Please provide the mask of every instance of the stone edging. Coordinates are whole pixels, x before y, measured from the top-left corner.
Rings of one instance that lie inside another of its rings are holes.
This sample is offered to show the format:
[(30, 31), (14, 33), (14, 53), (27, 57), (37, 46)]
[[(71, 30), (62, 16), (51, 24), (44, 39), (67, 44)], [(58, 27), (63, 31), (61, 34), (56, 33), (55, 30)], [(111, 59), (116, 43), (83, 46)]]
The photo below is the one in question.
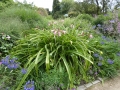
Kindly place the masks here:
[(106, 79), (98, 78), (98, 80), (96, 80), (87, 84), (82, 85), (77, 88), (77, 90), (85, 90), (93, 85), (101, 82), (104, 82), (102, 81)]
[[(103, 83), (104, 80), (109, 79), (107, 77), (103, 78), (100, 78), (99, 76), (98, 80), (96, 80), (92, 82), (82, 85), (78, 87), (77, 86), (77, 90), (85, 90), (93, 85), (94, 85), (101, 82)], [(120, 71), (119, 69), (117, 75), (120, 76)]]

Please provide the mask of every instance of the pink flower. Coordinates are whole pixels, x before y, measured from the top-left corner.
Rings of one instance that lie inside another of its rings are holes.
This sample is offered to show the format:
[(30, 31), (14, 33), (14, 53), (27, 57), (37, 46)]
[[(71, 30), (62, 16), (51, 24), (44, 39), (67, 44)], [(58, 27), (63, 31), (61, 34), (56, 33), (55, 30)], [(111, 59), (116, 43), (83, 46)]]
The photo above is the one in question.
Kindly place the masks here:
[(51, 32), (55, 35), (61, 36), (62, 34), (66, 34), (66, 31), (62, 30), (51, 30)]
[(63, 34), (66, 34), (66, 31), (63, 30), (63, 32), (62, 30)]
[(61, 36), (62, 33), (59, 31), (58, 32), (58, 36)]
[(93, 38), (93, 35), (91, 33), (89, 37), (92, 38)]

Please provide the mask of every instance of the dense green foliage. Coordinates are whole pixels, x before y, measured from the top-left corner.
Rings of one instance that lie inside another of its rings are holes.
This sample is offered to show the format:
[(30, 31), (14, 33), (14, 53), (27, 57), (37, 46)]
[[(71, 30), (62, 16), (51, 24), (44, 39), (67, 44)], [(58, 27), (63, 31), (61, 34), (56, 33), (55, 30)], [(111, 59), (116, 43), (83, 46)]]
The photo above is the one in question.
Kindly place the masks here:
[[(19, 3), (18, 4), (11, 6), (8, 7), (10, 8), (5, 8), (5, 9), (1, 11), (0, 16), (0, 43), (0, 57), (2, 57), (6, 55), (12, 47), (16, 40), (20, 39), (20, 37), (25, 36), (26, 36), (31, 28), (37, 28), (44, 29), (42, 28), (46, 29), (48, 25), (48, 21), (45, 17), (43, 18), (39, 13), (35, 11), (34, 7), (30, 6), (31, 5), (26, 5)], [(11, 40), (7, 40), (6, 36), (7, 37), (9, 37), (7, 38)]]
[(73, 8), (73, 5), (74, 1), (72, 0), (62, 0), (61, 4), (60, 2), (61, 9), (61, 13), (62, 15), (67, 14), (70, 10), (72, 6)]
[(78, 15), (76, 19), (78, 20), (81, 19), (85, 20), (89, 22), (93, 22), (93, 17), (91, 15), (87, 14), (80, 14), (82, 15)]
[[(55, 68), (58, 70), (62, 71), (65, 69), (66, 69), (70, 83), (70, 87), (72, 87), (76, 74), (81, 74), (81, 75), (86, 81), (88, 80), (85, 73), (88, 69), (89, 65), (93, 63), (91, 58), (92, 58), (90, 53), (92, 52), (88, 49), (88, 45), (86, 40), (81, 37), (81, 39), (77, 34), (77, 33), (73, 31), (69, 31), (55, 30), (54, 32), (48, 31), (36, 31), (36, 33), (30, 35), (17, 42), (20, 44), (13, 48), (13, 52), (12, 54), (17, 57), (21, 59), (20, 60), (23, 66), (25, 66), (25, 68), (28, 68), (29, 73), (25, 75), (22, 80), (20, 84), (21, 85), (25, 79), (26, 79), (27, 75), (32, 74), (35, 68), (36, 75), (39, 75), (39, 71), (42, 69), (48, 71), (53, 68)], [(85, 68), (81, 67), (82, 64), (87, 68)], [(54, 33), (57, 32), (56, 34)], [(81, 72), (82, 69), (82, 74)], [(81, 62), (85, 62), (83, 63)], [(43, 68), (41, 67), (45, 67)], [(64, 33), (65, 32), (67, 33)], [(46, 70), (45, 68), (46, 67)]]
[(60, 17), (59, 13), (60, 15), (60, 4), (59, 0), (53, 0), (52, 12), (52, 16), (55, 20), (56, 19)]
[[(86, 0), (82, 3), (80, 2), (76, 2), (78, 6), (76, 6), (81, 8), (72, 7), (64, 8), (71, 2), (73, 6), (75, 3), (70, 0), (64, 0), (60, 3), (56, 1), (56, 5), (60, 4), (66, 6), (63, 8), (53, 8), (59, 11), (54, 11), (55, 18), (62, 17), (63, 14), (67, 15), (71, 15), (71, 17), (67, 17), (63, 19), (53, 20), (51, 16), (47, 16), (47, 13), (45, 11), (26, 3), (22, 4), (21, 3), (17, 3), (14, 5), (1, 11), (0, 16), (0, 65), (0, 90), (25, 90), (29, 88), (29, 87), (36, 90), (65, 90), (76, 89), (78, 85), (84, 84), (95, 80), (100, 77), (102, 78), (107, 77), (112, 77), (117, 74), (117, 73), (120, 68), (120, 25), (120, 10), (109, 11), (106, 15), (92, 15), (96, 13), (100, 14), (99, 10), (101, 10), (95, 2), (94, 0)], [(43, 15), (47, 17), (41, 17), (41, 10)], [(82, 8), (86, 11), (78, 11)], [(84, 7), (80, 7), (83, 3)], [(105, 10), (106, 13), (105, 7), (101, 7)], [(83, 12), (85, 14), (79, 14)], [(104, 1), (108, 2), (107, 0), (103, 0)], [(107, 6), (108, 4), (104, 5)], [(95, 18), (91, 17), (94, 16)], [(93, 5), (93, 7), (90, 6)]]
[(13, 41), (10, 36), (4, 33), (0, 33), (0, 60), (3, 56), (4, 58), (9, 52), (9, 51), (13, 46)]
[(15, 4), (13, 1), (14, 0), (0, 0), (0, 12), (6, 8), (7, 8)]
[(12, 6), (14, 7), (8, 8), (4, 11), (6, 12), (3, 12), (0, 14), (1, 18), (7, 18), (11, 17), (18, 18), (23, 22), (27, 22), (30, 28), (35, 28), (36, 27), (41, 28), (45, 28), (47, 25), (47, 21), (43, 18), (35, 11), (29, 8), (27, 8), (23, 6), (16, 7)]

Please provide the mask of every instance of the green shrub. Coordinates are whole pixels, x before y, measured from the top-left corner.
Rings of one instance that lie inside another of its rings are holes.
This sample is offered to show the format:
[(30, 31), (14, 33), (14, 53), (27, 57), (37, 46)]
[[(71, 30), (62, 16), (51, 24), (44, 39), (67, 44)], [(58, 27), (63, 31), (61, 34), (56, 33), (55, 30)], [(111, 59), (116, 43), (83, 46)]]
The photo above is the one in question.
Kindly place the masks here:
[(72, 12), (68, 12), (68, 16), (70, 17), (74, 17), (78, 16), (79, 13), (74, 11), (70, 11)]
[(118, 17), (120, 21), (120, 9), (118, 9)]
[(72, 18), (65, 18), (63, 24), (65, 27), (68, 27), (72, 25), (73, 23), (74, 25), (74, 19)]
[(2, 65), (0, 65), (0, 77), (1, 75), (0, 80), (1, 78), (0, 83), (0, 89), (3, 90), (7, 90), (5, 89), (10, 90), (14, 90), (15, 86), (14, 88), (16, 82), (17, 82), (15, 79), (19, 72), (18, 71), (14, 71), (9, 69), (6, 67)]
[(35, 90), (40, 90), (38, 89), (43, 90), (53, 90), (62, 89), (63, 90), (67, 88), (68, 81), (69, 81), (67, 77), (68, 77), (67, 73), (65, 71), (61, 72), (58, 70), (53, 69), (48, 72), (50, 73), (45, 72), (40, 74), (38, 78), (37, 76), (36, 83), (37, 89)]
[(107, 21), (113, 19), (114, 15), (114, 13), (112, 13), (111, 11), (109, 12), (108, 13), (104, 15), (105, 19), (105, 21)]
[(91, 22), (90, 24), (88, 21), (87, 21), (83, 19), (84, 20), (77, 20), (77, 18), (74, 22), (76, 23), (74, 25), (76, 30), (77, 29), (80, 31), (84, 31), (90, 33), (88, 31), (94, 30), (92, 28)]
[(89, 80), (89, 79), (86, 72), (91, 64), (93, 63), (92, 60), (91, 53), (88, 47), (87, 41), (81, 37), (76, 32), (72, 31), (53, 30), (52, 32), (48, 30), (46, 31), (39, 30), (41, 31), (36, 31), (36, 33), (28, 35), (28, 36), (18, 41), (18, 45), (14, 47), (11, 54), (19, 59), (18, 61), (20, 61), (21, 65), (28, 69), (28, 70), (27, 74), (24, 75), (19, 85), (16, 90), (20, 90), (19, 89), (24, 82), (27, 77), (31, 75), (35, 75), (32, 77), (38, 77), (41, 70), (45, 72), (45, 71), (49, 72), (50, 69), (54, 68), (61, 72), (65, 69), (68, 75), (68, 77), (67, 77), (69, 80), (68, 86), (73, 87), (73, 84), (74, 80), (78, 79), (76, 75), (80, 75), (84, 81), (88, 82)]
[(38, 13), (42, 16), (48, 16), (47, 10), (43, 8), (38, 8)]
[(0, 2), (0, 13), (6, 6), (6, 4), (2, 2)]
[[(93, 52), (94, 62), (93, 66), (91, 66), (90, 70), (92, 71), (90, 72), (94, 72), (90, 75), (96, 75), (96, 77), (103, 77), (101, 78), (108, 77), (112, 77), (117, 74), (117, 70), (119, 70), (120, 68), (120, 50), (119, 46), (120, 48), (120, 43), (119, 43), (115, 40), (104, 36), (100, 37), (96, 36), (98, 37), (93, 38), (90, 42), (89, 45), (97, 49), (95, 50), (92, 49), (94, 48), (91, 48)], [(98, 50), (102, 51), (100, 52), (96, 51)]]
[(1, 28), (0, 29), (0, 33), (4, 33), (11, 36), (13, 39), (17, 39), (20, 38), (21, 35), (23, 31), (30, 29), (29, 28), (29, 26), (27, 22), (23, 22), (18, 18), (1, 18), (0, 20), (0, 24)]
[(0, 14), (0, 17), (3, 18), (11, 18), (9, 17), (16, 18), (21, 18), (19, 19), (23, 22), (27, 22), (30, 28), (37, 28), (35, 27), (40, 28), (42, 29), (47, 27), (47, 19), (44, 19), (41, 15), (40, 17), (39, 13), (34, 10), (33, 9), (22, 6), (12, 6), (12, 7), (5, 9), (5, 11)]
[(0, 60), (3, 56), (4, 58), (7, 54), (8, 55), (9, 52), (12, 47), (13, 47), (14, 43), (14, 42), (10, 36), (6, 34), (2, 33), (0, 33)]
[(76, 20), (83, 19), (83, 20), (87, 20), (87, 21), (92, 23), (93, 21), (93, 17), (88, 14), (81, 14), (77, 16)]
[(0, 12), (4, 10), (6, 9), (4, 8), (7, 8), (15, 4), (13, 1), (14, 0), (3, 1), (5, 0), (1, 1), (0, 2)]
[(59, 11), (57, 11), (51, 16), (55, 19), (57, 19), (62, 17), (61, 14), (61, 12)]
[(98, 24), (103, 25), (105, 20), (105, 16), (101, 15), (100, 15), (96, 18), (95, 19), (93, 22), (94, 23), (92, 24), (97, 26)]
[(48, 15), (46, 18), (49, 20), (53, 20), (52, 15)]
[(97, 27), (98, 24), (103, 25), (104, 23), (105, 22), (112, 19), (114, 17), (112, 13), (110, 12), (104, 15), (99, 15), (94, 19), (93, 24), (94, 25), (96, 25)]

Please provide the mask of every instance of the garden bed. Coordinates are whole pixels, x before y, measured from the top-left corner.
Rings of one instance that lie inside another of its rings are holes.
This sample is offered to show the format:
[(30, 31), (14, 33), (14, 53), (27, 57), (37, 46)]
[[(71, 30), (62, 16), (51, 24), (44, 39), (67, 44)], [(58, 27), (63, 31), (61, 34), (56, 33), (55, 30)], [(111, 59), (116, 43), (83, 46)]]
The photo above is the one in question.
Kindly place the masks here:
[[(110, 15), (106, 16), (102, 15), (99, 15), (95, 18), (89, 15), (85, 14), (81, 14), (74, 18), (68, 18), (57, 20), (50, 20), (48, 23), (48, 20), (41, 16), (32, 9), (21, 6), (21, 10), (19, 7), (15, 8), (13, 7), (6, 9), (6, 12), (1, 12), (2, 17), (0, 24), (3, 28), (0, 28), (0, 78), (0, 89), (5, 90), (3, 89), (14, 90), (24, 90), (32, 88), (32, 90), (68, 90), (70, 89), (75, 90), (78, 85), (83, 85), (77, 88), (81, 90), (84, 88), (86, 89), (95, 84), (99, 82), (98, 77), (113, 77), (118, 73), (117, 70), (120, 70), (120, 43), (118, 40), (120, 37), (119, 29), (120, 31), (120, 20), (114, 15)], [(15, 24), (17, 21), (16, 27), (13, 28), (14, 24), (10, 24), (8, 28), (6, 21), (11, 22), (12, 19)], [(18, 29), (15, 28), (20, 25)], [(30, 11), (33, 14), (29, 14)], [(10, 17), (11, 15), (11, 19), (7, 19)], [(3, 20), (5, 20), (4, 22), (3, 24)], [(20, 28), (23, 27), (25, 28)]]

